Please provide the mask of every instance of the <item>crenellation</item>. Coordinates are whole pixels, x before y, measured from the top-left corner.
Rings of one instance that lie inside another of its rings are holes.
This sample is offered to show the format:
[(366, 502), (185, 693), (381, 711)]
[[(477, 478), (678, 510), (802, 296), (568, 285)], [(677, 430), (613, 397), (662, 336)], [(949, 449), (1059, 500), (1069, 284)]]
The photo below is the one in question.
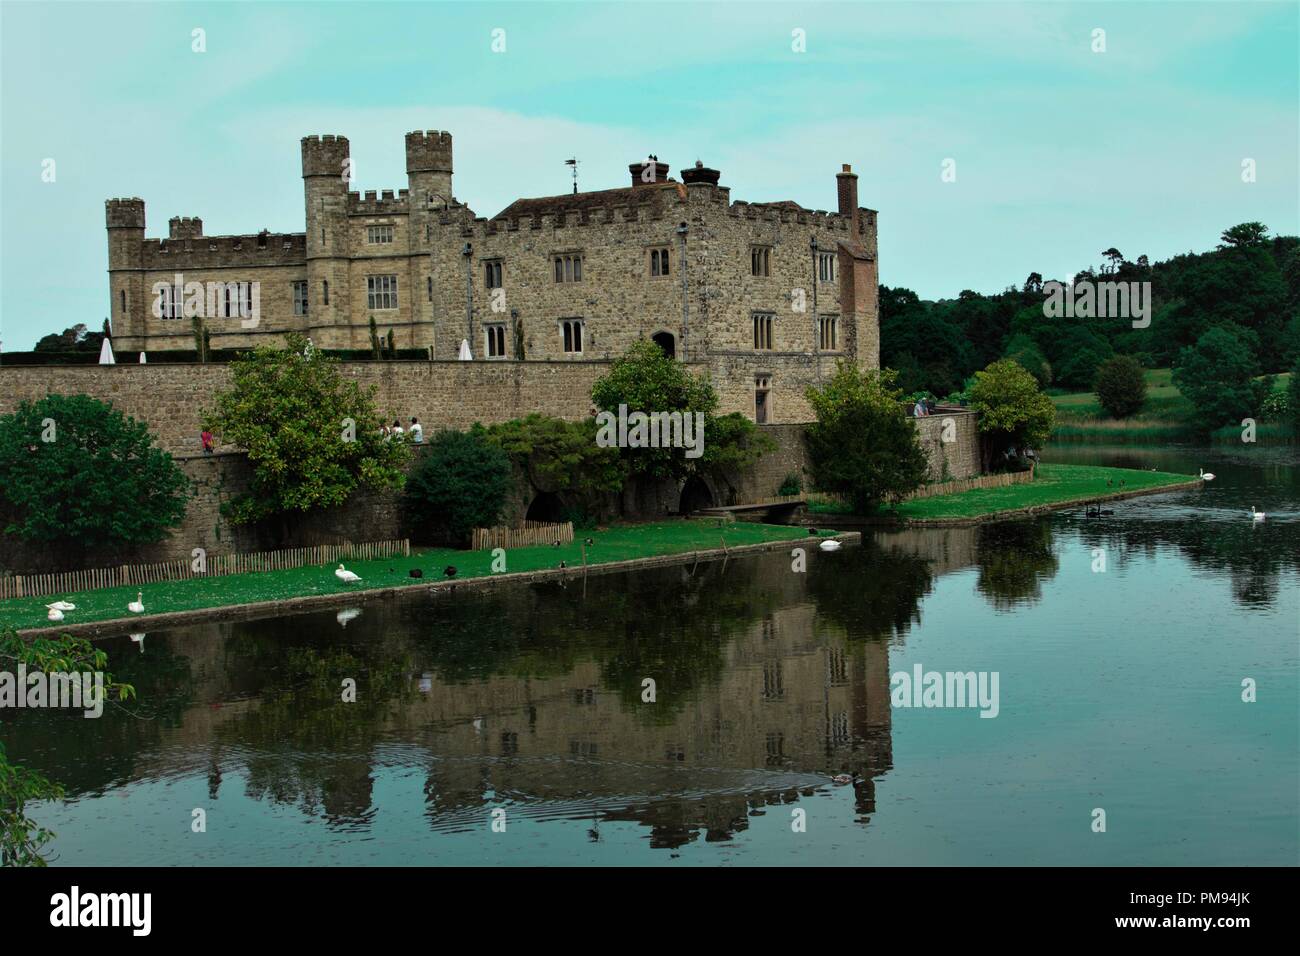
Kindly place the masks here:
[[(803, 395), (807, 385), (830, 374), (839, 359), (873, 368), (878, 360), (875, 213), (856, 207), (856, 177), (845, 167), (835, 180), (840, 212), (808, 209), (792, 201), (755, 203), (733, 198), (719, 171), (697, 162), (674, 180), (666, 163), (656, 159), (654, 182), (641, 182), (644, 161), (628, 166), (633, 178), (618, 188), (517, 200), (492, 217), (478, 216), (452, 193), (452, 136), (447, 131), (427, 130), (405, 134), (408, 188), (357, 191), (350, 188), (347, 137), (329, 134), (302, 138), (305, 230), (298, 233), (207, 237), (198, 218), (175, 217), (166, 239), (144, 240), (144, 201), (120, 198), (106, 203), (116, 344), (124, 350), (191, 347), (190, 323), (151, 315), (149, 288), (178, 274), (199, 282), (257, 282), (262, 292), (259, 325), (249, 330), (237, 318), (206, 318), (214, 348), (240, 348), (281, 339), (289, 330), (307, 334), (321, 348), (368, 348), (370, 319), (401, 348), (430, 349), (435, 361), (455, 363), (462, 341), (470, 345), (475, 366), (502, 367), (519, 359), (562, 377), (586, 362), (609, 360), (646, 336), (711, 377), (726, 407), (772, 423), (803, 421), (810, 413)], [(535, 410), (584, 415), (590, 406), (569, 393), (539, 396)], [(488, 327), (505, 323), (506, 355), (489, 354)], [(831, 265), (808, 254), (810, 238), (832, 258)], [(750, 260), (755, 246), (767, 250), (761, 260)], [(516, 377), (511, 387), (538, 381)]]

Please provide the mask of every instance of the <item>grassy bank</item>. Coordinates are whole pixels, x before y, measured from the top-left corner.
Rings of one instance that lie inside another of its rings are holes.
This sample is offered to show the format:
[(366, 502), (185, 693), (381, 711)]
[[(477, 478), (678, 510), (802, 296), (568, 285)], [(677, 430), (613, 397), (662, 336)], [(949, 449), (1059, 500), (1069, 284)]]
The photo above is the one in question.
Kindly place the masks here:
[[(989, 489), (979, 489), (909, 501), (881, 513), (882, 520), (894, 519), (915, 522), (990, 519), (1031, 509), (1055, 508), (1115, 496), (1181, 486), (1196, 479), (1192, 476), (1170, 473), (1083, 465), (1041, 464), (1032, 482)], [(817, 502), (809, 505), (811, 510), (834, 518), (834, 505)]]
[[(1240, 427), (1228, 426), (1206, 434), (1198, 425), (1196, 413), (1190, 402), (1173, 383), (1170, 369), (1146, 370), (1147, 400), (1141, 412), (1127, 419), (1114, 419), (1106, 415), (1093, 392), (1062, 393), (1050, 395), (1057, 412), (1057, 425), (1052, 436), (1053, 441), (1107, 443), (1143, 443), (1184, 442), (1208, 439), (1215, 442), (1240, 442)], [(1259, 423), (1256, 434), (1257, 441), (1267, 443), (1286, 443), (1294, 440), (1292, 431), (1286, 426), (1275, 423)], [(1276, 376), (1274, 392), (1286, 391), (1290, 373)]]
[[(127, 606), (140, 590), (147, 614), (187, 611), (384, 587), (419, 586), (444, 579), (444, 567), (456, 566), (458, 581), (491, 575), (492, 552), (428, 548), (413, 551), (410, 556), (347, 563), (363, 580), (350, 586), (334, 577), (335, 565), (192, 579), (0, 602), (0, 628), (57, 628), (65, 625), (130, 617)], [(742, 522), (721, 524), (714, 521), (686, 520), (611, 527), (582, 533), (571, 545), (509, 549), (506, 556), (508, 573), (557, 568), (562, 560), (570, 567), (582, 566), (582, 541), (589, 536), (594, 543), (586, 548), (589, 565), (720, 548), (723, 541), (729, 547), (807, 537), (807, 529)], [(46, 605), (61, 598), (77, 605), (62, 624), (46, 620)], [(407, 573), (417, 567), (425, 573), (422, 579), (411, 579)]]

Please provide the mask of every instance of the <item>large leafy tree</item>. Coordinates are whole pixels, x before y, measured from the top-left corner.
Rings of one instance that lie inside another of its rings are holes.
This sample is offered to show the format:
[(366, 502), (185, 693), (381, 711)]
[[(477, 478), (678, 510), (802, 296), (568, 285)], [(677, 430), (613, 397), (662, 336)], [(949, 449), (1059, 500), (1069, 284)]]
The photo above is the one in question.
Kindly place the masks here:
[[(55, 835), (27, 815), (28, 802), (63, 799), (64, 793), (62, 786), (27, 768), (10, 762), (3, 741), (0, 741), (0, 866), (42, 867), (46, 865), (42, 849)], [(65, 635), (55, 639), (43, 638), (27, 641), (11, 630), (0, 632), (0, 670), (16, 672), (20, 664), (32, 672), (63, 673), (104, 672), (108, 656), (84, 638), (73, 638)], [(104, 673), (104, 700), (134, 698), (135, 691), (132, 685), (116, 682), (111, 674)]]
[(902, 394), (895, 386), (895, 374), (889, 370), (864, 370), (851, 363), (840, 362), (834, 376), (822, 387), (810, 387), (806, 395), (818, 419), (805, 429), (810, 468), (817, 489), (845, 496), (857, 513), (866, 514), (876, 510), (883, 502), (896, 503), (925, 480), (929, 466), (915, 428), (902, 403)]
[(366, 389), (341, 374), (337, 360), (309, 347), (302, 335), (289, 335), (287, 348), (261, 347), (232, 363), (232, 387), (216, 396), (213, 407), (204, 414), (203, 423), (227, 442), (245, 449), (255, 471), (251, 487), (223, 507), (231, 522), (242, 524), (268, 519), (279, 520), (281, 538), (287, 538), (297, 517), (311, 510), (339, 506), (356, 490), (402, 487), (409, 450), (404, 441), (385, 440), (374, 402), (375, 386)]
[(99, 352), (105, 336), (104, 332), (90, 332), (84, 323), (79, 323), (59, 333), (52, 333), (44, 336), (35, 344), (34, 352)]
[(683, 448), (625, 448), (620, 450), (630, 476), (679, 480), (701, 471), (719, 474), (746, 467), (775, 445), (758, 433), (755, 425), (742, 415), (715, 416), (718, 400), (715, 389), (706, 378), (690, 374), (682, 364), (670, 358), (654, 342), (639, 340), (630, 347), (592, 387), (592, 398), (598, 409), (617, 415), (620, 404), (627, 406), (627, 412), (704, 414), (704, 440), (702, 457), (687, 459)]
[(532, 414), (524, 418), (490, 426), (487, 430), (488, 438), (509, 455), (511, 460), (526, 476), (535, 489), (556, 494), (578, 509), (589, 513), (599, 510), (600, 499), (603, 495), (620, 491), (626, 478), (626, 466), (617, 449), (598, 446), (596, 439), (597, 429), (594, 419), (574, 422), (538, 414)]
[(1050, 399), (1042, 392), (1033, 376), (1013, 360), (1005, 359), (991, 364), (985, 369), (976, 373), (968, 391), (970, 408), (980, 415), (980, 429), (983, 434), (983, 466), (986, 471), (1008, 449), (1040, 448), (1048, 440), (1055, 423), (1055, 409)]
[(90, 396), (50, 394), (37, 402), (22, 401), (14, 412), (0, 417), (0, 525), (5, 533), (29, 542), (51, 546), (51, 555), (67, 560), (84, 560), (89, 551), (105, 548), (115, 550), (158, 541), (183, 519), (190, 490), (188, 480), (171, 456), (156, 446), (145, 424)]
[(404, 501), (408, 522), (418, 538), (433, 542), (463, 543), (474, 527), (492, 527), (499, 518), (511, 481), (511, 464), (506, 452), (490, 439), (486, 430), (477, 426), (468, 432), (448, 430), (436, 433), (429, 442), (429, 449), (407, 483)]
[(1195, 407), (1199, 422), (1208, 428), (1237, 423), (1244, 417), (1258, 415), (1262, 405), (1272, 388), (1272, 377), (1256, 378), (1261, 369), (1243, 334), (1229, 326), (1214, 327), (1202, 335), (1193, 346), (1188, 346), (1180, 352), (1173, 369), (1172, 381)]

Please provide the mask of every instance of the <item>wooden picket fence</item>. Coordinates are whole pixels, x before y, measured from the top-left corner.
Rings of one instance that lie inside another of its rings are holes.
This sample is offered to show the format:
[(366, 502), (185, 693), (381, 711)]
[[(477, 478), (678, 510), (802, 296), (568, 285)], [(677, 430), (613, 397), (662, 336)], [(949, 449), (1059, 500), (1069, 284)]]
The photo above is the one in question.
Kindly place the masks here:
[(922, 485), (903, 500), (909, 500), (949, 494), (971, 490), (1003, 487), (1032, 481), (1034, 475), (1029, 471), (993, 474)]
[(410, 555), (409, 539), (325, 545), (251, 553), (206, 556), (206, 572), (194, 571), (192, 558), (157, 563), (36, 575), (0, 577), (0, 599), (66, 594), (95, 589), (245, 573), (297, 568), (346, 560), (361, 560)]
[(553, 523), (526, 521), (519, 527), (474, 528), (472, 534), (471, 550), (480, 550), (499, 548), (509, 548), (540, 545), (553, 545), (557, 540), (564, 544), (571, 543), (574, 539), (573, 522)]

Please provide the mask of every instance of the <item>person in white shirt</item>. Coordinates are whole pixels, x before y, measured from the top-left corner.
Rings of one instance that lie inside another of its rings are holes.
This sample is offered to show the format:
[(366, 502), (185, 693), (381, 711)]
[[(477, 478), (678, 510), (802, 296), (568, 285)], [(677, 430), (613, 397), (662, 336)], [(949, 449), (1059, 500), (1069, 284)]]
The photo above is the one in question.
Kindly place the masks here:
[(422, 444), (423, 440), (423, 430), (416, 417), (412, 417), (410, 421), (409, 431), (412, 443), (418, 444)]
[(391, 428), (391, 434), (395, 437), (400, 437), (404, 435), (404, 430), (400, 424), (400, 420), (395, 420)]

